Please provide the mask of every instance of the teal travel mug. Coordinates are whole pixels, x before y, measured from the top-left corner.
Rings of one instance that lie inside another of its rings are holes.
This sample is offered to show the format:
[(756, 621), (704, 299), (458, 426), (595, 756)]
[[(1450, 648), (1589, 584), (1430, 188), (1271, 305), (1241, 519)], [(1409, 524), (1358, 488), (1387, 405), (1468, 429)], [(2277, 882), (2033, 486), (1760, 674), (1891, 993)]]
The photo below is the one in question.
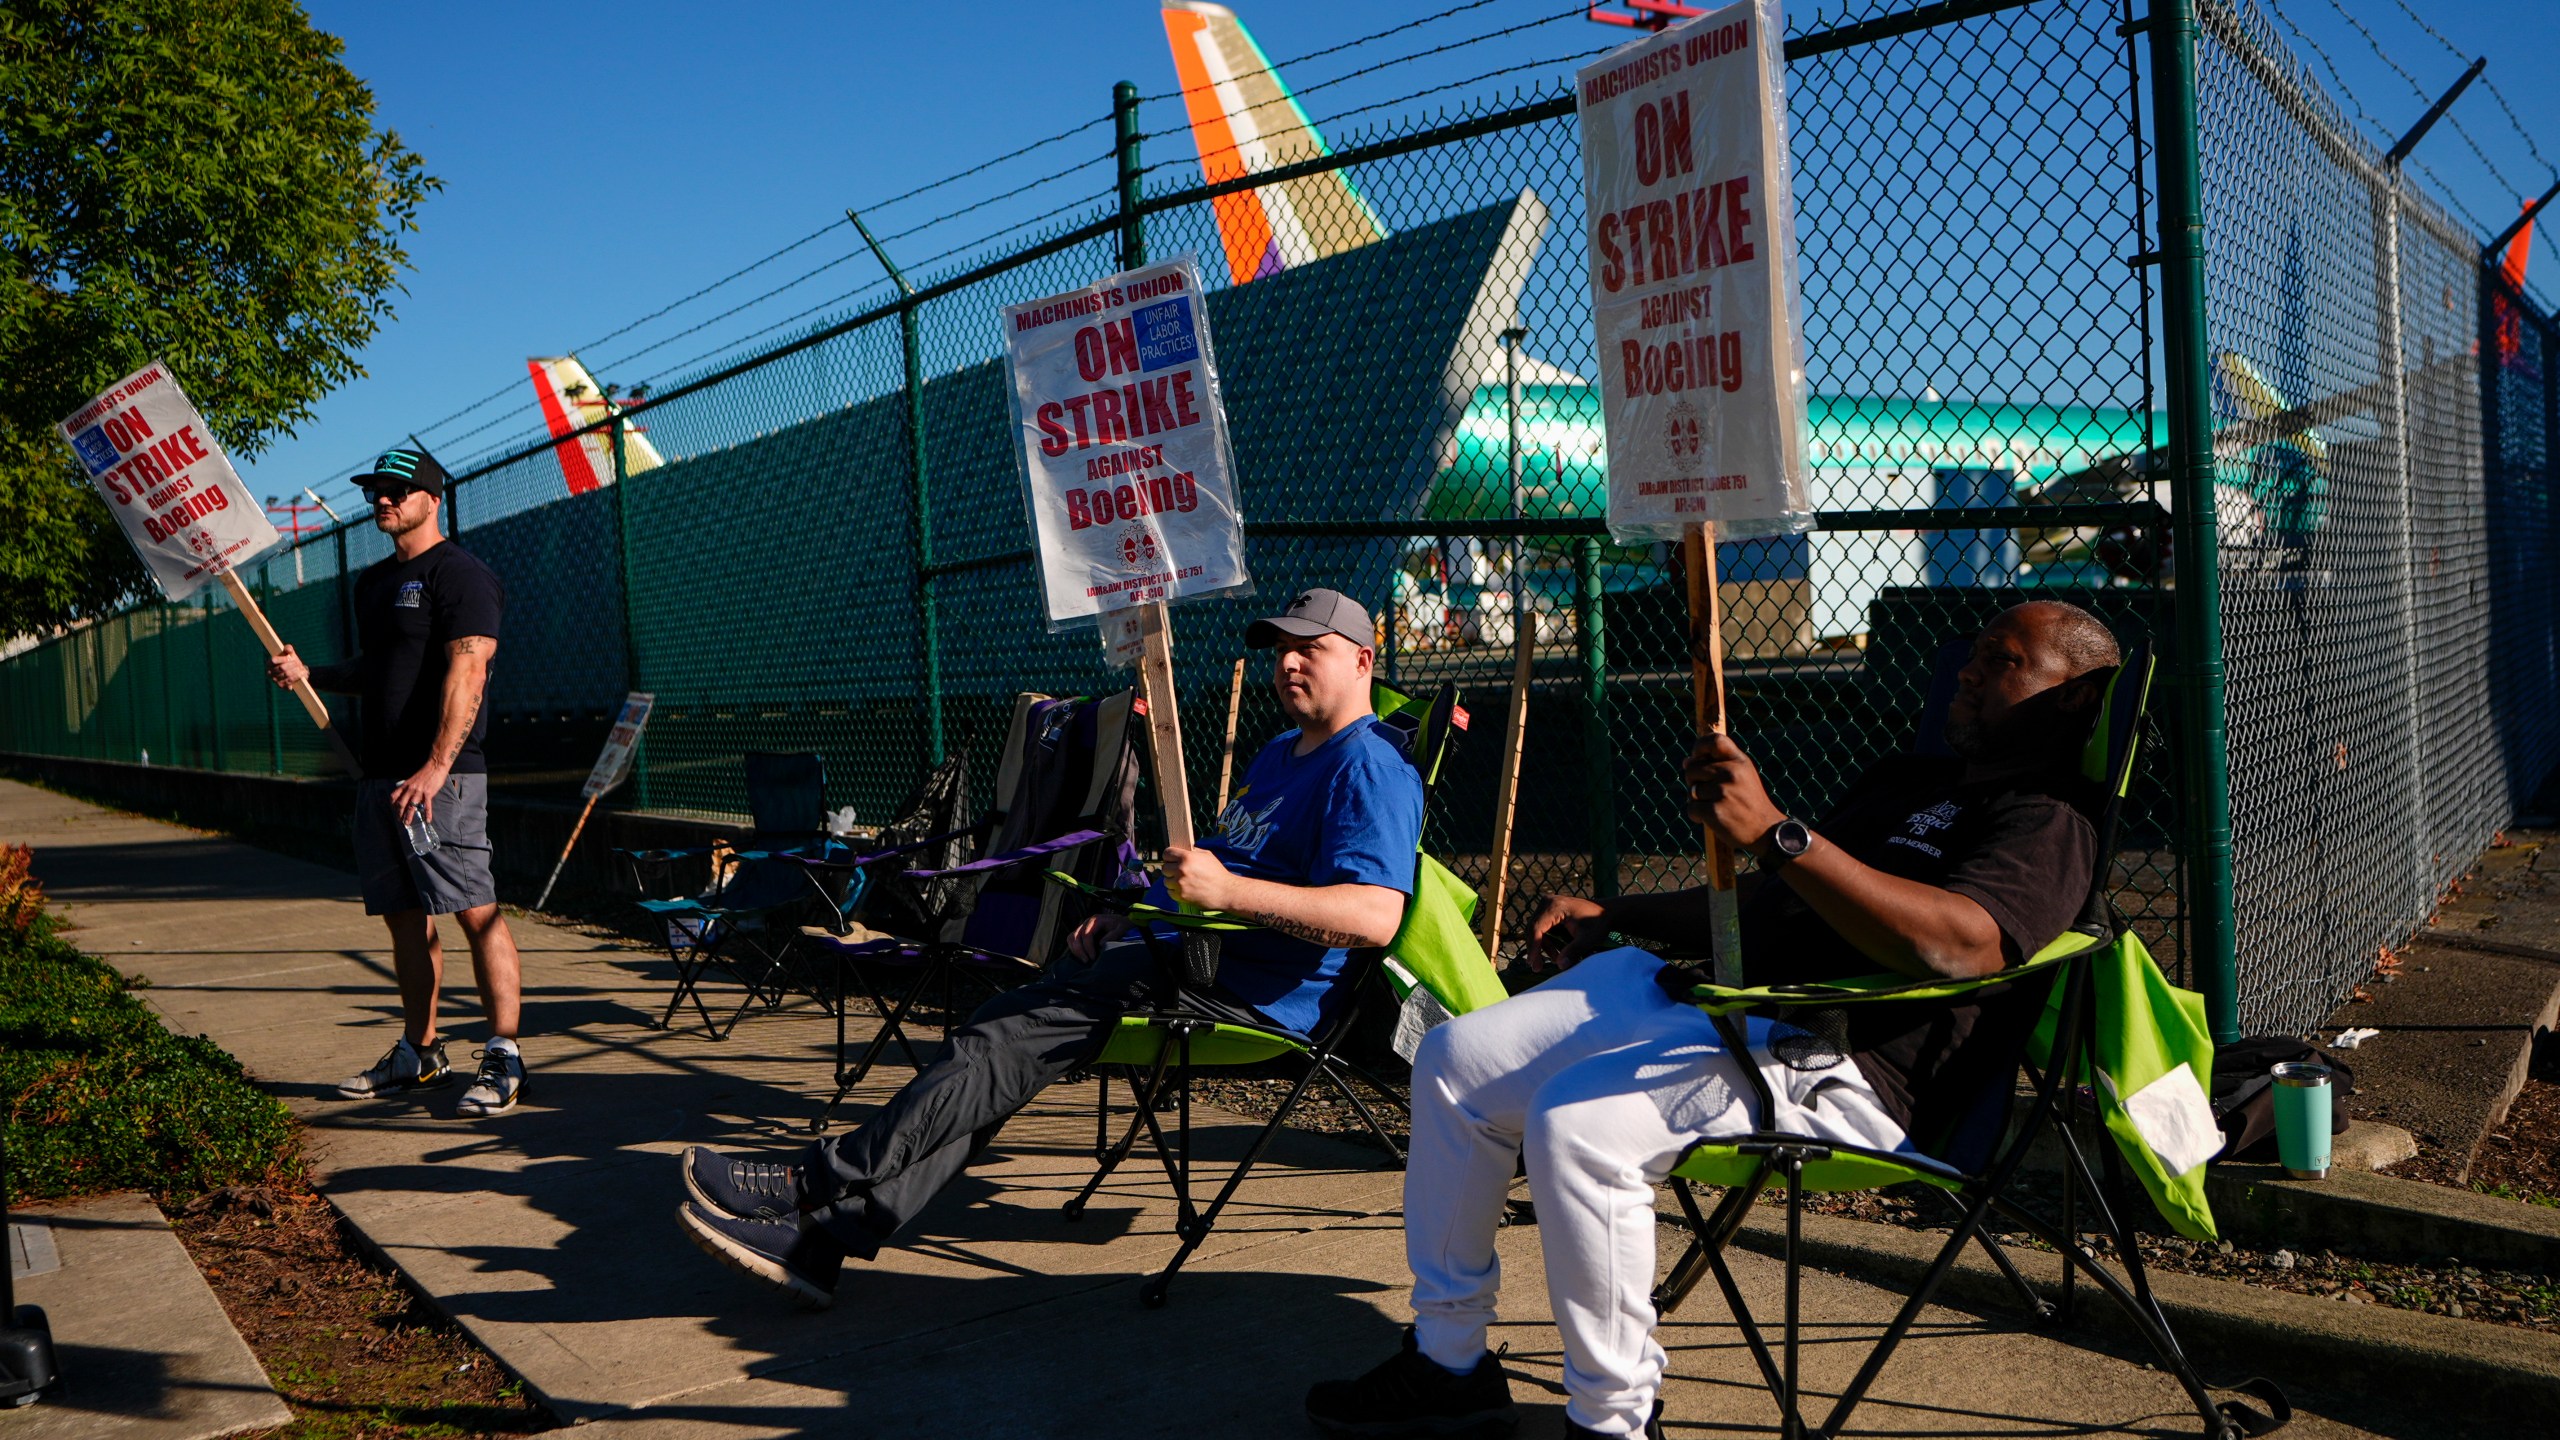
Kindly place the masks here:
[(2326, 1179), (2331, 1163), (2332, 1117), (2332, 1072), (2328, 1066), (2314, 1062), (2288, 1062), (2272, 1066), (2273, 1098), (2280, 1162), (2289, 1175), (2298, 1179)]

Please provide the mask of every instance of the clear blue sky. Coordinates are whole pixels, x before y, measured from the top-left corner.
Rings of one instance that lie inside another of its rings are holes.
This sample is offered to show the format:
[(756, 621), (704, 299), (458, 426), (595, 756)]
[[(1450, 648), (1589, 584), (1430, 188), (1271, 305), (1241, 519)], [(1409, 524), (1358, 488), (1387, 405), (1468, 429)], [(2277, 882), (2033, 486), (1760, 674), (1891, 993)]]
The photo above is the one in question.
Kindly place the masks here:
[[(1052, 4), (677, 5), (638, 0), (588, 12), (467, 3), (420, 7), (313, 0), (314, 23), (344, 37), (348, 64), (374, 88), (381, 113), (446, 184), (424, 209), (398, 314), (360, 357), (369, 374), (321, 402), (317, 417), (247, 467), (260, 495), (315, 485), (335, 503), (356, 463), (406, 432), (503, 390), (506, 398), (427, 436), (452, 460), (524, 428), (531, 394), (523, 357), (579, 348), (607, 380), (642, 379), (879, 279), (843, 228), (711, 295), (605, 344), (591, 343), (841, 216), (1107, 113), (1112, 82), (1128, 78), (1152, 95), (1176, 86), (1154, 0), (1068, 0)], [(2476, 53), (2541, 152), (2533, 154), (2493, 95), (2476, 85), (2453, 112), (2470, 138), (2440, 126), (2417, 157), (2487, 229), (2513, 216), (2516, 189), (2538, 193), (2560, 159), (2560, 87), (2524, 67), (2548, 63), (2560, 33), (2560, 0), (2407, 0), (2454, 48), (2437, 41), (2395, 0), (2281, 0), (2288, 38), (2325, 79), (2324, 52), (2377, 134), (2406, 126)], [(1305, 101), (1318, 120), (1447, 84), (1427, 100), (1365, 112), (1355, 127), (1526, 84), (1542, 88), (1629, 33), (1589, 23), (1555, 0), (1486, 0), (1464, 13), (1286, 69), (1300, 91), (1379, 62), (1473, 38), (1473, 43), (1329, 85)], [(1268, 54), (1283, 61), (1447, 10), (1465, 0), (1234, 0)], [(879, 212), (885, 234), (1104, 153), (1109, 131), (1100, 127), (992, 172)], [(905, 264), (1107, 187), (1107, 169), (1094, 163), (1068, 178), (895, 243)], [(681, 338), (675, 333), (816, 266), (853, 257), (754, 308)], [(2560, 245), (2536, 245), (2535, 289), (2560, 296)], [(1190, 159), (1187, 135), (1155, 141), (1149, 160)], [(1151, 132), (1177, 128), (1176, 101), (1162, 101), (1144, 119)], [(1856, 15), (1901, 7), (1858, 2)]]

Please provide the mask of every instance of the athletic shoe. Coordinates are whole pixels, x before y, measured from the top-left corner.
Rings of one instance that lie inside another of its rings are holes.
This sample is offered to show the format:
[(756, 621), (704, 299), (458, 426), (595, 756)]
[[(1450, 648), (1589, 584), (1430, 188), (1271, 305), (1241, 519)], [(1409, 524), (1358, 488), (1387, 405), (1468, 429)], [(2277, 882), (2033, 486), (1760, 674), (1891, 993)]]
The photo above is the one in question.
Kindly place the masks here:
[(350, 1099), (367, 1099), (440, 1087), (452, 1080), (452, 1070), (441, 1039), (419, 1049), (403, 1036), (375, 1065), (339, 1083), (338, 1094)]
[(459, 1101), (456, 1113), (463, 1118), (479, 1118), (496, 1115), (514, 1107), (524, 1094), (526, 1082), (521, 1053), (485, 1049), (477, 1053), (480, 1062), (473, 1081)]
[[(1646, 1423), (1637, 1434), (1640, 1440), (1665, 1440), (1662, 1424), (1663, 1405), (1658, 1397)], [(1575, 1423), (1568, 1417), (1566, 1427), (1566, 1440), (1609, 1440)]]
[(797, 1187), (792, 1166), (726, 1158), (705, 1147), (691, 1146), (682, 1155), (684, 1183), (694, 1202), (709, 1212), (747, 1219), (793, 1218), (799, 1212)]
[(845, 1253), (814, 1225), (804, 1227), (795, 1220), (740, 1218), (686, 1203), (679, 1206), (679, 1221), (696, 1245), (717, 1260), (748, 1275), (783, 1288), (805, 1307), (821, 1310), (831, 1305)]
[(1309, 1420), (1330, 1433), (1367, 1437), (1505, 1436), (1519, 1424), (1520, 1412), (1511, 1400), (1506, 1373), (1490, 1353), (1466, 1376), (1453, 1374), (1418, 1351), (1413, 1330), (1406, 1329), (1401, 1352), (1356, 1380), (1322, 1382), (1310, 1388), (1304, 1404)]

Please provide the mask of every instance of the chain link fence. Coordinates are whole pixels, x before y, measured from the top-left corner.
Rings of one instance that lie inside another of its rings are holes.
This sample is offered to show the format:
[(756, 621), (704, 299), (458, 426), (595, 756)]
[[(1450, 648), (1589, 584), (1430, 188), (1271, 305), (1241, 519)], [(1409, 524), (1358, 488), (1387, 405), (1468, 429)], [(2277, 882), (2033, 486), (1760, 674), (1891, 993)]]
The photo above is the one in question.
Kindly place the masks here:
[[(1789, 809), (1819, 815), (1865, 767), (1908, 744), (1939, 646), (2023, 597), (2068, 598), (2170, 657), (2118, 862), (2118, 903), (2173, 972), (2192, 977), (2189, 912), (2204, 816), (2176, 799), (2197, 764), (2178, 717), (2202, 661), (2179, 646), (2218, 637), (2226, 680), (2240, 1025), (2306, 1029), (2405, 935), (2560, 758), (2549, 546), (2550, 325), (2515, 296), (2483, 290), (2478, 248), (2356, 141), (2252, 9), (2203, 0), (2197, 46), (2195, 140), (2204, 153), (2205, 355), (2181, 355), (2163, 333), (2159, 133), (2158, 36), (2124, 0), (1955, 0), (1914, 9), (1876, 2), (1798, 22), (1788, 49), (1818, 529), (1721, 549), (1732, 724)], [(1069, 206), (1011, 248), (633, 403), (621, 418), (667, 462), (574, 497), (539, 434), (459, 476), (448, 520), (510, 590), (487, 743), (501, 796), (571, 796), (626, 688), (658, 697), (627, 805), (711, 817), (743, 811), (742, 752), (811, 749), (826, 756), (833, 804), (882, 821), (946, 747), (992, 761), (1013, 693), (1120, 687), (1092, 633), (1044, 630), (1012, 445), (996, 311), (1121, 269), (1130, 219), (1151, 256), (1200, 255), (1234, 436), (1258, 598), (1172, 612), (1192, 792), (1212, 795), (1245, 621), (1303, 586), (1333, 585), (1379, 615), (1382, 672), (1409, 690), (1452, 684), (1476, 717), (1431, 819), (1434, 852), (1483, 881), (1515, 639), (1527, 632), (1533, 671), (1505, 931), (1515, 936), (1540, 895), (1695, 884), (1703, 863), (1676, 774), (1691, 738), (1685, 604), (1671, 555), (1608, 541), (1570, 72), (1561, 60), (1516, 103), (1371, 124), (1249, 179), (1210, 184), (1189, 161), (1175, 98), (1152, 98), (1133, 215), (1112, 195)], [(1, 750), (220, 769), (321, 774), (317, 738), (260, 678), (257, 646), (221, 599), (119, 614), (0, 663)], [(2172, 371), (2213, 366), (2211, 505), (2222, 527), (2220, 614), (2177, 622)], [(346, 653), (349, 584), (387, 545), (358, 526), (325, 532), (254, 567), (277, 627), (315, 660)], [(1324, 184), (1279, 271), (1237, 281), (1225, 260), (1242, 191)], [(1261, 664), (1246, 667), (1234, 748), (1245, 756), (1282, 725)]]

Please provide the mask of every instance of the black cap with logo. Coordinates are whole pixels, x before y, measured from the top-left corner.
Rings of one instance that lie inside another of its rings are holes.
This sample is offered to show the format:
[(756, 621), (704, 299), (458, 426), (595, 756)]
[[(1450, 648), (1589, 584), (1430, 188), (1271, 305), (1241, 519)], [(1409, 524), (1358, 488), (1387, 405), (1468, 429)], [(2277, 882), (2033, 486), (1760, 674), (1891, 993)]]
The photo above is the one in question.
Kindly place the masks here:
[(366, 491), (398, 485), (406, 485), (442, 499), (448, 477), (440, 464), (421, 448), (395, 448), (383, 452), (376, 461), (372, 470), (354, 477), (355, 484)]
[(1349, 597), (1332, 589), (1314, 588), (1296, 594), (1283, 615), (1254, 620), (1244, 635), (1248, 648), (1271, 648), (1283, 637), (1310, 638), (1324, 634), (1336, 634), (1364, 648), (1374, 648), (1378, 640), (1370, 613)]

